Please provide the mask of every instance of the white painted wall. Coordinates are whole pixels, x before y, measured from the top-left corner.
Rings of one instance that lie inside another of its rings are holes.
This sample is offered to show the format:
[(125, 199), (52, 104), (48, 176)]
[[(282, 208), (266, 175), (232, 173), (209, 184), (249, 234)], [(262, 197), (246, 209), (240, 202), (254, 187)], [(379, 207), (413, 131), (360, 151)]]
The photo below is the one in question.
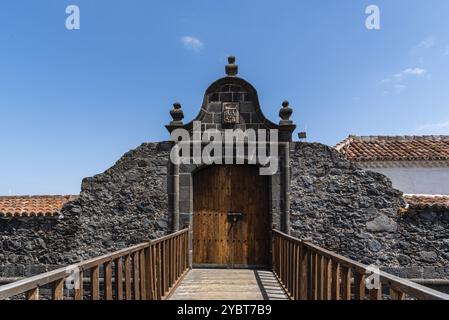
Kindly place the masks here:
[(449, 167), (445, 167), (437, 168), (439, 167), (425, 168), (402, 168), (399, 167), (395, 168), (369, 168), (368, 170), (379, 172), (387, 176), (392, 180), (393, 186), (407, 194), (434, 194), (449, 195)]

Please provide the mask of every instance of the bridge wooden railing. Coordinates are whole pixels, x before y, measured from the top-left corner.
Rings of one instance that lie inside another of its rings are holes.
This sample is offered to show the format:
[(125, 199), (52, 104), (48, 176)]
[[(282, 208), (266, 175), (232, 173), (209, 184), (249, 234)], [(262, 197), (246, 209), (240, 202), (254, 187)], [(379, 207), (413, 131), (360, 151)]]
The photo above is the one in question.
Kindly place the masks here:
[[(375, 269), (321, 248), (308, 242), (303, 241), (273, 229), (272, 257), (274, 273), (291, 299), (302, 300), (378, 300), (386, 299), (397, 300), (411, 299), (426, 300), (449, 300), (449, 295)], [(367, 288), (366, 279), (372, 285)], [(374, 281), (377, 276), (378, 286)]]
[(171, 291), (189, 268), (189, 232), (187, 228), (169, 235), (124, 249), (119, 251), (35, 276), (9, 284), (0, 287), (0, 299), (17, 299), (24, 298), (29, 300), (48, 299), (60, 300), (67, 299), (81, 300), (85, 299), (98, 300), (131, 300), (164, 299)]

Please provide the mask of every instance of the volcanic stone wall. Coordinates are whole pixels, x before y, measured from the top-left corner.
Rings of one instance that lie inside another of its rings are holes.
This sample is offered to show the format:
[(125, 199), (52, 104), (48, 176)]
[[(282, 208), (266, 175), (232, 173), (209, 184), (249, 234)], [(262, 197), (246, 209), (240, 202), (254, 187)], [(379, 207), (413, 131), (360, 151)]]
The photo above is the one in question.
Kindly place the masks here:
[[(367, 264), (373, 263), (402, 276), (416, 278), (449, 278), (449, 213), (427, 212), (400, 214), (399, 209), (404, 206), (400, 191), (393, 189), (390, 180), (381, 174), (363, 170), (346, 160), (335, 150), (322, 144), (306, 143), (291, 143), (291, 233), (299, 238), (309, 240), (328, 249)], [(103, 173), (83, 180), (81, 193), (77, 200), (67, 203), (58, 218), (0, 218), (0, 277), (27, 276), (84, 259), (96, 256), (135, 244), (147, 239), (158, 237), (172, 230), (172, 223), (168, 208), (167, 176), (170, 172), (169, 157), (171, 142), (146, 143), (127, 153), (112, 167)]]
[(325, 248), (366, 264), (375, 264), (388, 271), (404, 277), (417, 278), (449, 278), (449, 213), (422, 212), (401, 214), (399, 209), (405, 206), (401, 192), (392, 188), (391, 181), (382, 174), (363, 170), (345, 159), (334, 149), (321, 144), (299, 143), (291, 143), (291, 161), (292, 175), (290, 199), (291, 203), (291, 231), (294, 236), (311, 241)]
[(57, 222), (57, 218), (49, 217), (22, 217), (18, 218), (0, 217), (0, 278), (11, 278), (26, 275), (31, 275), (45, 272), (49, 266), (47, 240)]
[(435, 212), (428, 210), (426, 211), (411, 212), (399, 217), (398, 222), (398, 232), (401, 236), (396, 246), (397, 260), (400, 267), (397, 274), (404, 277), (417, 278), (436, 279), (449, 278), (449, 211), (439, 211)]
[(169, 154), (172, 143), (165, 142), (161, 143), (146, 143), (127, 153), (112, 167), (103, 173), (83, 180), (81, 193), (77, 200), (67, 203), (62, 211), (62, 215), (57, 218), (0, 218), (0, 277), (8, 277), (27, 276), (48, 270), (60, 265), (65, 265), (96, 256), (135, 244), (144, 240), (162, 236), (171, 230), (171, 221), (167, 208), (167, 173), (169, 169)]

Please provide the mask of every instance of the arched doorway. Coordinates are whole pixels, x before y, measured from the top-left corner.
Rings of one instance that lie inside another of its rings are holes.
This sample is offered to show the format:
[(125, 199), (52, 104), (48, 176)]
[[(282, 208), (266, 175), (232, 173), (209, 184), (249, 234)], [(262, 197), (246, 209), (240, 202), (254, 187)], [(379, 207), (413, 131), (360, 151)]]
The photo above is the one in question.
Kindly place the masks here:
[(269, 265), (270, 247), (270, 227), (268, 177), (259, 175), (259, 167), (249, 165), (214, 165), (206, 167), (195, 174), (193, 178), (193, 266), (212, 267), (244, 268), (249, 267), (262, 267)]

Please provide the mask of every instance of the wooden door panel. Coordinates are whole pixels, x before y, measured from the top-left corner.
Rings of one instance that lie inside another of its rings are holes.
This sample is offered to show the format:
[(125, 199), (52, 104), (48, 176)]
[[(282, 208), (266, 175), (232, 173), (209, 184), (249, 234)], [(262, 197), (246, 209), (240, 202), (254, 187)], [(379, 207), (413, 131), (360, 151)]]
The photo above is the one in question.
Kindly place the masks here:
[(267, 176), (259, 176), (259, 168), (252, 166), (236, 166), (232, 168), (232, 189), (231, 195), (232, 210), (243, 213), (242, 221), (236, 229), (238, 242), (235, 243), (239, 250), (235, 257), (235, 264), (252, 265), (266, 265), (268, 262), (268, 256), (269, 248), (267, 244), (269, 239), (268, 226), (268, 205)]
[(193, 264), (212, 264), (227, 265), (228, 252), (227, 245), (225, 241), (227, 237), (225, 233), (227, 212), (226, 203), (228, 202), (227, 185), (226, 171), (218, 169), (220, 167), (210, 167), (198, 173), (194, 178), (194, 205), (193, 228), (193, 243), (194, 247), (193, 254)]
[[(222, 265), (230, 267), (237, 266), (260, 265), (267, 265), (269, 254), (269, 230), (267, 177), (259, 175), (258, 167), (241, 165), (231, 166), (210, 166), (199, 172), (194, 176), (194, 204), (193, 227), (193, 264)], [(228, 216), (229, 212), (243, 214), (235, 224)]]

